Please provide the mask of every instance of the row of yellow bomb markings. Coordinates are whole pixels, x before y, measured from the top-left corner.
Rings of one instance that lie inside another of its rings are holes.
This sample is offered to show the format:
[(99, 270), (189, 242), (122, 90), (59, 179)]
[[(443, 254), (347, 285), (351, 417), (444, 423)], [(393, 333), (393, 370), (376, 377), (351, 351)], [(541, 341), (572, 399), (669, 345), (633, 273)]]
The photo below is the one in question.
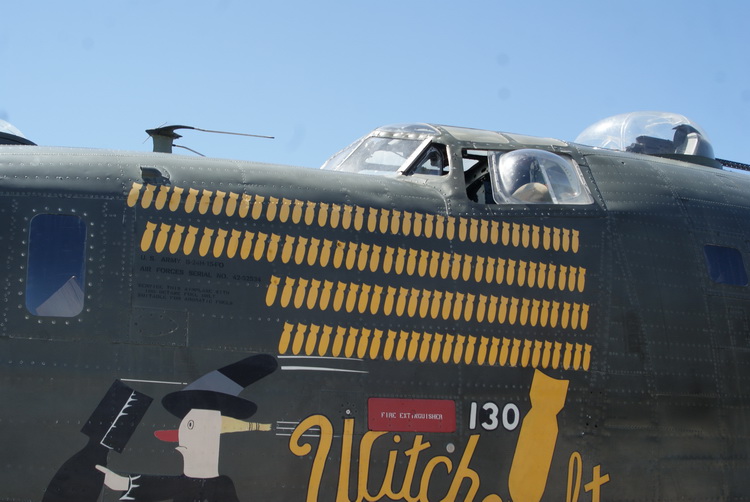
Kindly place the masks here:
[(280, 355), (291, 354), (296, 355), (340, 357), (348, 358), (416, 361), (449, 364), (472, 364), (494, 366), (524, 367), (580, 370), (588, 371), (590, 367), (592, 346), (588, 344), (509, 338), (482, 337), (446, 334), (401, 331), (346, 327), (338, 326), (334, 328), (328, 325), (298, 324), (285, 323), (279, 342), (278, 350)]
[(238, 255), (242, 259), (250, 258), (272, 262), (279, 258), (285, 264), (290, 263), (316, 265), (353, 270), (401, 274), (458, 279), (481, 282), (533, 287), (564, 290), (584, 292), (587, 269), (580, 267), (540, 263), (529, 261), (466, 255), (454, 253), (392, 247), (286, 235), (282, 246), (280, 235), (246, 231), (204, 228), (198, 242), (199, 227), (188, 226), (176, 225), (148, 222), (141, 237), (140, 248), (144, 253), (151, 250), (161, 253), (167, 250), (172, 254), (182, 253), (190, 256), (198, 243), (198, 254), (202, 257), (210, 255), (217, 259), (223, 256), (231, 259)]
[(350, 283), (338, 281), (335, 290), (333, 281), (286, 277), (282, 288), (280, 277), (272, 276), (264, 300), (269, 308), (277, 303), (282, 308), (293, 306), (298, 309), (304, 306), (310, 310), (326, 311), (330, 308), (335, 312), (381, 314), (387, 316), (430, 318), (435, 319), (472, 321), (527, 326), (555, 327), (586, 330), (589, 318), (589, 304), (584, 304), (501, 296), (445, 291), (435, 291), (423, 289)]
[(579, 231), (563, 228), (505, 222), (413, 212), (318, 202), (235, 193), (231, 192), (190, 189), (161, 185), (143, 184), (134, 182), (127, 198), (128, 207), (134, 207), (140, 201), (140, 206), (145, 209), (152, 207), (158, 210), (168, 209), (173, 212), (180, 210), (182, 198), (186, 197), (183, 208), (186, 213), (203, 215), (209, 212), (217, 216), (224, 214), (229, 217), (236, 215), (241, 218), (264, 219), (270, 222), (274, 221), (300, 223), (322, 227), (362, 230), (399, 235), (443, 239), (487, 243), (528, 247), (577, 253), (579, 249)]

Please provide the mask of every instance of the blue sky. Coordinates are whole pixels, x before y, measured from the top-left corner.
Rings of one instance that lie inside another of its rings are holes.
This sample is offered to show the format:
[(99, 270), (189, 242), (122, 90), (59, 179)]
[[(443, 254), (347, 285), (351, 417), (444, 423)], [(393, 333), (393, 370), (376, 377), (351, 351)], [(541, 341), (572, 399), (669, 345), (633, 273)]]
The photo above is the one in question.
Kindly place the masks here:
[(186, 132), (180, 143), (211, 156), (318, 167), (330, 155), (378, 125), (408, 122), (431, 122), (573, 140), (585, 127), (607, 116), (637, 110), (661, 110), (685, 114), (706, 129), (718, 157), (750, 163), (750, 52), (746, 34), (750, 3), (741, 0), (713, 2), (683, 1), (441, 1), (263, 1), (219, 0), (27, 1), (2, 3), (0, 24), (0, 118), (9, 121), (38, 144), (150, 151), (145, 129), (165, 124), (185, 124), (197, 127), (276, 136), (269, 140)]

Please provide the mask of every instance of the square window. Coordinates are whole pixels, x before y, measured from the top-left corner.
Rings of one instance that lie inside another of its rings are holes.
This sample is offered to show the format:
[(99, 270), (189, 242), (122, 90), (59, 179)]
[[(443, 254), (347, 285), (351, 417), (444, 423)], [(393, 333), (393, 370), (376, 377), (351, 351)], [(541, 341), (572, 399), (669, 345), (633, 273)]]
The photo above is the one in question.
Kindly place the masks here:
[(710, 278), (716, 283), (743, 286), (748, 285), (748, 279), (742, 256), (739, 250), (727, 247), (711, 245), (704, 245), (704, 253)]
[(84, 221), (76, 215), (50, 214), (39, 214), (31, 220), (29, 232), (29, 248), (26, 293), (26, 308), (30, 313), (39, 316), (74, 317), (82, 311), (84, 299), (85, 252), (86, 230)]

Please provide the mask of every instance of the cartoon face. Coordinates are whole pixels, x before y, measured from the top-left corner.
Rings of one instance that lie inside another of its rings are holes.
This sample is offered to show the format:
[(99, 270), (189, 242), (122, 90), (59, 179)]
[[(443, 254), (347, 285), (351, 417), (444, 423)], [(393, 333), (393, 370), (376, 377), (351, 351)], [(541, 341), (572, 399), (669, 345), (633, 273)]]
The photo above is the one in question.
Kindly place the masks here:
[(218, 476), (218, 465), (222, 420), (221, 413), (216, 410), (192, 409), (183, 419), (178, 430), (179, 445), (176, 449), (183, 455), (185, 476), (198, 478), (208, 478)]

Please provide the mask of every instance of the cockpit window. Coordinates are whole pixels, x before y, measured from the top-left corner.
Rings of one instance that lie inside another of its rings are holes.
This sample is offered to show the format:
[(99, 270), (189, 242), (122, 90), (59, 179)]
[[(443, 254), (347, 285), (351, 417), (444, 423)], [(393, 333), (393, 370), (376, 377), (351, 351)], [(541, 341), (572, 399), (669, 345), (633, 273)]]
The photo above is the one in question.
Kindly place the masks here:
[(341, 152), (329, 160), (322, 168), (332, 170), (367, 174), (394, 175), (407, 166), (410, 159), (420, 146), (422, 141), (411, 139), (380, 137), (366, 137), (357, 144)]
[(448, 163), (448, 159), (445, 145), (437, 144), (432, 144), (427, 149), (418, 159), (414, 165), (414, 167), (409, 170), (407, 174), (416, 174), (443, 175), (447, 174)]
[(497, 204), (589, 204), (593, 201), (577, 167), (573, 162), (548, 151), (532, 149), (522, 149), (506, 153), (489, 152), (489, 168), (493, 199)]
[(433, 139), (440, 135), (440, 131), (426, 124), (401, 124), (381, 127), (350, 145), (325, 162), (321, 169), (368, 174), (384, 175), (409, 174), (443, 174), (448, 164), (445, 146), (436, 144), (428, 147)]

